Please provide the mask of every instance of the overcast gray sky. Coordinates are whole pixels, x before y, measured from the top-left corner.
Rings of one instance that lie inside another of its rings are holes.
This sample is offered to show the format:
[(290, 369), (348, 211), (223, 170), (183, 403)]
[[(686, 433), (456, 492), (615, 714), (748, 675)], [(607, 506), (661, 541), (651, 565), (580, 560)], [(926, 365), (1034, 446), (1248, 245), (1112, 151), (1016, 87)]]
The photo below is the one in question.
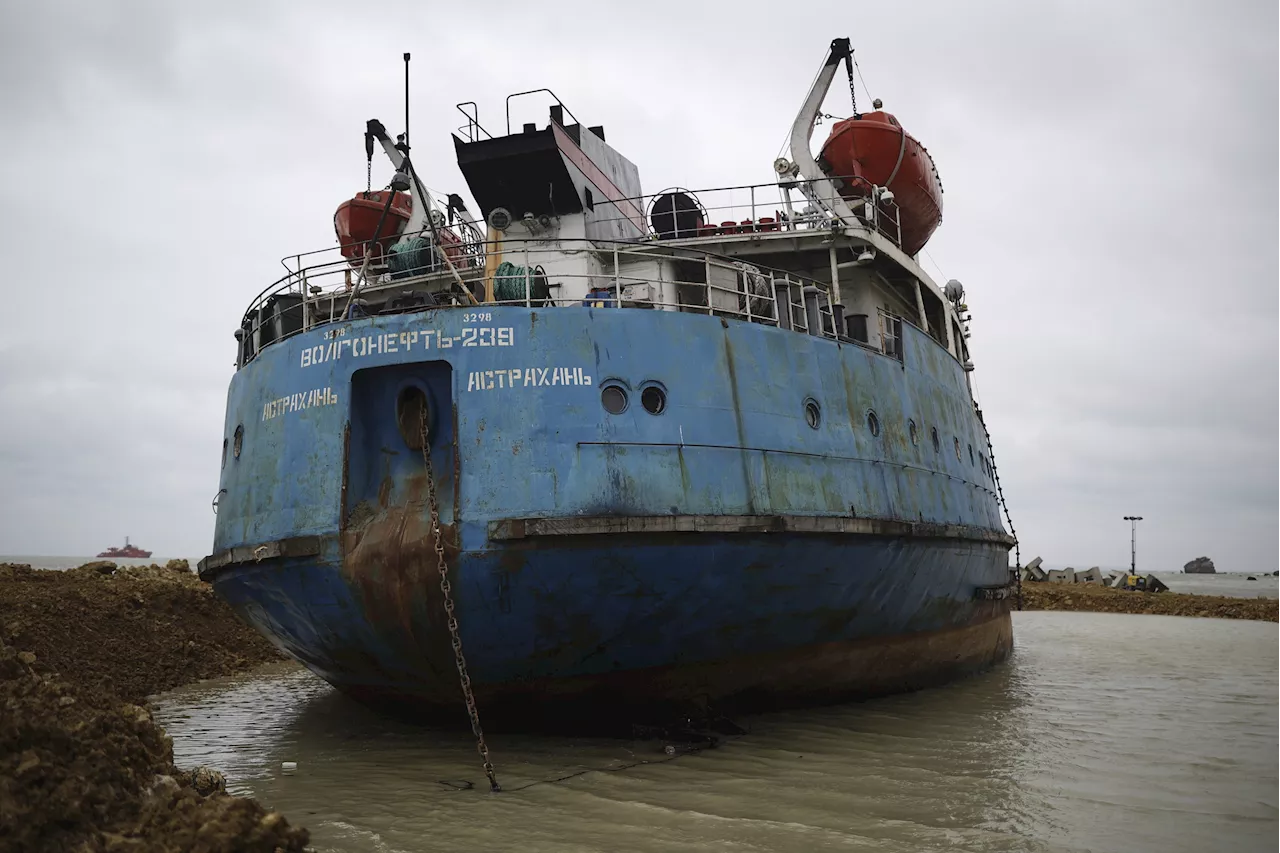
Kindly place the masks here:
[[(55, 2), (4, 3), (0, 21), (0, 240), (8, 265), (0, 334), (0, 554), (90, 554), (129, 535), (159, 555), (203, 556), (211, 543), (226, 388), (232, 372), (234, 327), (251, 297), (281, 273), (280, 256), (331, 245), (333, 208), (364, 184), (363, 124), (375, 115), (397, 130), (402, 122), (400, 53), (412, 51), (415, 161), (436, 189), (464, 191), (448, 134), (462, 122), (453, 104), (476, 99), (489, 129), (501, 128), (505, 94), (546, 85), (638, 165), (645, 188), (762, 183), (831, 38), (852, 36), (866, 84), (934, 154), (945, 188), (945, 221), (928, 248), (927, 268), (967, 285), (978, 388), (1024, 553), (1058, 564), (1119, 566), (1128, 563), (1128, 514), (1143, 514), (1139, 557), (1154, 570), (1209, 554), (1223, 571), (1277, 569), (1277, 12), (1275, 2), (912, 3), (908, 4), (636, 3), (518, 3)], [(541, 103), (512, 119), (545, 120)], [(846, 107), (837, 83), (832, 111)]]

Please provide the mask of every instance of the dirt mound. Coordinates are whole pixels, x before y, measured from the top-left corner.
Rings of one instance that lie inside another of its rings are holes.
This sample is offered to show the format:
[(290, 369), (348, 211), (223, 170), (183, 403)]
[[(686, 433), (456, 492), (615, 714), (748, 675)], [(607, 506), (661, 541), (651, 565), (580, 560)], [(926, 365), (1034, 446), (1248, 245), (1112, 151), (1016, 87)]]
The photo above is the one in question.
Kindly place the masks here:
[(35, 570), (27, 566), (0, 564), (0, 630), (16, 648), (36, 653), (37, 658), (74, 685), (111, 690), (127, 702), (142, 703), (148, 695), (200, 679), (235, 673), (281, 657), (280, 653), (258, 633), (246, 625), (181, 560), (166, 566), (118, 568), (107, 560), (64, 571)]
[(152, 720), (149, 710), (92, 687), (74, 687), (64, 682), (28, 650), (18, 651), (0, 640), (0, 849), (40, 851), (137, 851), (143, 853), (178, 851), (303, 851), (308, 840), (307, 830), (291, 827), (281, 815), (268, 812), (254, 800), (231, 797), (224, 793), (220, 775), (201, 768), (186, 774), (173, 767), (171, 740)]
[(1023, 604), (1025, 610), (1046, 610), (1191, 616), (1269, 621), (1280, 621), (1280, 604), (1274, 599), (1248, 599), (1163, 592), (1157, 593), (1118, 590), (1091, 584), (1024, 583), (1022, 584)]

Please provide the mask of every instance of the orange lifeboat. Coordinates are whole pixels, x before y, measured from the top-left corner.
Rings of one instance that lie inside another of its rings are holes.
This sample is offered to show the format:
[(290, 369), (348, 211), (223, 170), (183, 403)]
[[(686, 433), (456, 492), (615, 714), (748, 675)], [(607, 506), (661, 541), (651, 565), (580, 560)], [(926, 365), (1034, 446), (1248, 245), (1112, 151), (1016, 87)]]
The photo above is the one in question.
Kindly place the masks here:
[(844, 180), (839, 192), (847, 199), (861, 199), (869, 195), (872, 185), (886, 187), (892, 192), (899, 211), (901, 248), (909, 255), (915, 255), (923, 248), (940, 223), (942, 216), (942, 189), (936, 166), (926, 149), (902, 127), (894, 116), (881, 110), (854, 116), (836, 123), (820, 155), (829, 174)]
[[(365, 245), (375, 236), (390, 190), (361, 192), (340, 204), (334, 216), (334, 226), (342, 255), (356, 267), (363, 262)], [(374, 260), (384, 257), (392, 244), (399, 238), (412, 213), (412, 197), (407, 193), (395, 192), (373, 254)]]

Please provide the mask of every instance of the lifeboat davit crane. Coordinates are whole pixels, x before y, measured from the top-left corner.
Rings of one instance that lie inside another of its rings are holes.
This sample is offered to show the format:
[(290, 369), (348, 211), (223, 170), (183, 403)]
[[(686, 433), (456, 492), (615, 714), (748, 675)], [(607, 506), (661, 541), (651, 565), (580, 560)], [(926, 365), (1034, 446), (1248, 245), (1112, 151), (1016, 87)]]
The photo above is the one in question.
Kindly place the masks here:
[(854, 115), (835, 124), (816, 161), (810, 152), (810, 139), (823, 101), (841, 62), (845, 64), (852, 90), (853, 73), (852, 52), (849, 39), (843, 38), (832, 41), (830, 53), (793, 125), (790, 144), (791, 154), (797, 173), (806, 181), (801, 188), (816, 206), (829, 209), (839, 218), (850, 222), (856, 217), (848, 202), (863, 202), (896, 207), (898, 218), (896, 240), (905, 253), (914, 257), (925, 245), (942, 220), (942, 188), (937, 169), (927, 150), (904, 129), (895, 116), (882, 110), (878, 98), (873, 104), (874, 112), (858, 113), (854, 102)]
[[(429, 232), (431, 245), (439, 248), (439, 255), (466, 295), (471, 296), (470, 291), (464, 287), (456, 266), (462, 259), (463, 242), (456, 232), (446, 227), (446, 218), (437, 208), (414, 170), (408, 154), (409, 147), (403, 135), (393, 143), (379, 119), (370, 119), (366, 124), (365, 140), (366, 154), (371, 162), (375, 142), (380, 144), (396, 171), (389, 189), (377, 192), (365, 191), (342, 203), (335, 214), (334, 225), (342, 253), (354, 267), (362, 268), (371, 263), (382, 264), (395, 243), (403, 236)], [(450, 196), (451, 213), (456, 206), (466, 222), (467, 213), (461, 199)]]

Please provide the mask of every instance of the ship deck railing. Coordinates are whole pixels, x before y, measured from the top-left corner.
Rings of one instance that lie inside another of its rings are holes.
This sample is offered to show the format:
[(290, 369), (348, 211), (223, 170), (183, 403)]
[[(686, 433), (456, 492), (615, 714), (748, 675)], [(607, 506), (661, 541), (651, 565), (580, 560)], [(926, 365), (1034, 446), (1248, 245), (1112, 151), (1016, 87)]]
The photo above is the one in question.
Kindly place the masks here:
[[(819, 336), (882, 351), (864, 341), (836, 334), (838, 303), (830, 284), (790, 272), (715, 254), (683, 241), (615, 241), (552, 239), (545, 244), (523, 240), (518, 247), (497, 242), (472, 242), (457, 249), (448, 265), (437, 251), (422, 268), (394, 273), (384, 265), (354, 266), (337, 247), (289, 256), (297, 265), (252, 301), (235, 335), (240, 343), (238, 365), (243, 366), (272, 344), (318, 327), (355, 318), (442, 309), (505, 306), (679, 311), (720, 316)], [(597, 272), (560, 272), (555, 263), (582, 252), (594, 256)], [(499, 255), (512, 266), (504, 270), (498, 262)], [(672, 268), (681, 272), (672, 278), (665, 274)]]
[[(681, 187), (669, 187), (655, 193), (615, 200), (601, 199), (594, 201), (595, 210), (605, 207), (611, 211), (611, 216), (592, 218), (595, 223), (634, 222), (633, 209), (643, 212), (643, 240), (692, 239), (716, 240), (733, 235), (763, 235), (781, 232), (828, 231), (840, 224), (830, 212), (830, 199), (822, 206), (814, 205), (806, 195), (818, 196), (811, 183), (795, 178), (785, 178), (773, 183), (739, 185), (692, 190)], [(843, 224), (864, 227), (882, 236), (896, 246), (901, 246), (900, 212), (895, 201), (883, 199), (876, 186), (860, 176), (829, 176), (833, 186), (858, 186), (865, 196), (861, 198), (841, 198), (854, 214), (856, 221)], [(678, 228), (674, 222), (668, 222), (660, 233), (655, 226), (654, 207), (662, 198), (681, 192), (696, 202), (701, 224), (691, 228)]]

